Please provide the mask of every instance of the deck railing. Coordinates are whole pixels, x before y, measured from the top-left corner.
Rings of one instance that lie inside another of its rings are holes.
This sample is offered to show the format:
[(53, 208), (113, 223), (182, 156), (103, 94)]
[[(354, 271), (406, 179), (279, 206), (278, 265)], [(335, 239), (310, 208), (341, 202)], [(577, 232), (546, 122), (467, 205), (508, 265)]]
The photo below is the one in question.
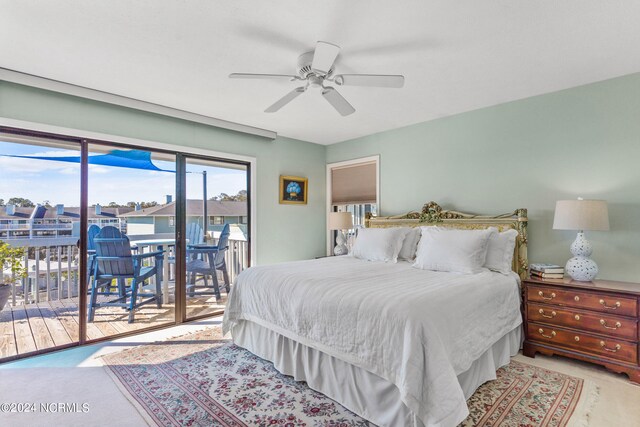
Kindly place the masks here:
[(58, 300), (77, 296), (78, 288), (78, 257), (77, 238), (71, 237), (55, 237), (57, 238), (17, 239), (12, 239), (5, 241), (12, 246), (25, 248), (23, 263), (27, 271), (27, 277), (12, 281), (12, 291), (9, 303), (13, 306), (44, 301)]
[(229, 248), (225, 255), (225, 262), (227, 266), (229, 277), (232, 284), (236, 279), (237, 275), (249, 266), (249, 259), (248, 242), (243, 240), (228, 240)]
[(0, 230), (19, 230), (40, 229), (63, 230), (73, 230), (73, 223), (69, 222), (53, 221), (31, 220), (25, 220), (28, 222), (18, 223), (13, 223), (4, 221), (0, 222)]
[(8, 224), (0, 223), (0, 230), (29, 230), (31, 226), (29, 225), (31, 224)]
[[(45, 238), (36, 238), (12, 239), (4, 241), (12, 246), (25, 248), (25, 254), (23, 262), (27, 270), (27, 275), (24, 279), (12, 281), (12, 287), (11, 296), (8, 302), (12, 306), (78, 297), (79, 284), (85, 281), (79, 279), (79, 250), (77, 246), (77, 237), (59, 237)], [(230, 281), (233, 283), (238, 274), (248, 267), (248, 242), (239, 240), (229, 240), (229, 249), (224, 256)], [(170, 246), (169, 250), (173, 252), (174, 248)], [(133, 239), (139, 236), (129, 236)]]

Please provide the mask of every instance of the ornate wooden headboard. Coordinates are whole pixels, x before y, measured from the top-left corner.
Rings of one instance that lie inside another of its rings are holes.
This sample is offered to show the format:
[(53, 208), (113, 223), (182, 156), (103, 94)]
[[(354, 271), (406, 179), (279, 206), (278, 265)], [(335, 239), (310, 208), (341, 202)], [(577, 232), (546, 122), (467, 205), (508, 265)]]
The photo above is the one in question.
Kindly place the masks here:
[(475, 215), (454, 211), (444, 210), (436, 203), (432, 201), (424, 205), (421, 212), (410, 212), (403, 215), (384, 217), (374, 217), (367, 213), (365, 221), (365, 227), (379, 228), (394, 227), (410, 227), (434, 225), (462, 229), (479, 229), (491, 227), (495, 227), (500, 231), (514, 229), (518, 231), (513, 260), (513, 269), (523, 280), (526, 276), (528, 267), (527, 250), (527, 209), (518, 209), (511, 213), (494, 216)]

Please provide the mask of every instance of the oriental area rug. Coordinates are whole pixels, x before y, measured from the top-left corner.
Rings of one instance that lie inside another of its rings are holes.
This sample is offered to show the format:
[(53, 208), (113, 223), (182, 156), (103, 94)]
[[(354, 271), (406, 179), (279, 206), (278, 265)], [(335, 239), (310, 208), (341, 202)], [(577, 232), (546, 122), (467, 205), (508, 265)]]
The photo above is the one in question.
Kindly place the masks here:
[[(278, 372), (271, 363), (262, 359), (222, 338), (220, 327), (216, 327), (169, 340), (141, 346), (104, 356), (103, 361), (114, 380), (151, 426), (240, 426), (335, 427), (368, 426), (373, 425), (331, 399), (309, 388), (306, 383), (297, 381)], [(587, 393), (597, 395), (595, 390), (585, 390), (585, 383), (582, 379), (528, 365), (512, 360), (509, 365), (498, 370), (497, 379), (482, 385), (468, 401), (470, 415), (460, 426), (565, 426), (571, 418), (579, 418), (586, 426), (587, 405), (578, 405), (581, 395)]]

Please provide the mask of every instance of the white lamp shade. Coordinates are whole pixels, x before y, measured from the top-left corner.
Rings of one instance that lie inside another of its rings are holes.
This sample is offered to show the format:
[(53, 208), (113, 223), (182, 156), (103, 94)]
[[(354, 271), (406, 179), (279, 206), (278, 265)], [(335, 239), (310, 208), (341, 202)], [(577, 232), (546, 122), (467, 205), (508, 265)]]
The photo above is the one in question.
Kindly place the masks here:
[(329, 230), (345, 230), (353, 228), (353, 223), (352, 214), (349, 212), (330, 212), (329, 215), (329, 227), (328, 225)]
[(605, 231), (609, 230), (609, 223), (607, 203), (603, 200), (579, 200), (563, 200), (557, 201), (555, 211), (553, 229), (564, 230), (582, 230)]

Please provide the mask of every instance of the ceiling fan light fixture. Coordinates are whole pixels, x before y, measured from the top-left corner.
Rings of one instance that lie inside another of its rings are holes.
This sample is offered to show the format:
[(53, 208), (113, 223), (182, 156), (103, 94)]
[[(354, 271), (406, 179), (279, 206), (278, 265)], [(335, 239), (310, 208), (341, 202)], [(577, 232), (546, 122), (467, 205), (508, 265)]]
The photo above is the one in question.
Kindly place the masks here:
[(307, 79), (308, 83), (310, 87), (318, 88), (323, 86), (324, 78), (318, 76), (312, 75), (310, 75)]

